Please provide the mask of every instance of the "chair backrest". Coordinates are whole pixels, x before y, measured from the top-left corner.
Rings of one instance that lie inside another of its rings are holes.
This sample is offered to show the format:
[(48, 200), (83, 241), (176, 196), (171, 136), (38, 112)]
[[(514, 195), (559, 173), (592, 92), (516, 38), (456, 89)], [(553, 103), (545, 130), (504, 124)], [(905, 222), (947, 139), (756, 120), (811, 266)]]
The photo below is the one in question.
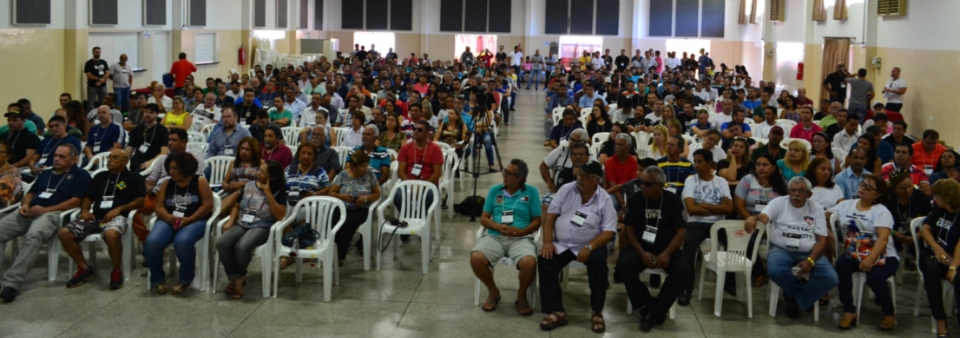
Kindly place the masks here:
[[(88, 163), (83, 169), (93, 172), (94, 171), (99, 171), (98, 169), (102, 168), (106, 168), (107, 160), (110, 155), (110, 152), (101, 152), (93, 156)], [(128, 165), (129, 167), (129, 160)]]
[(216, 125), (217, 124), (210, 124), (203, 126), (199, 131), (199, 133), (203, 134), (205, 139), (209, 137), (210, 134)]
[(609, 132), (598, 132), (593, 135), (592, 140), (594, 144), (601, 143), (605, 142), (605, 141), (609, 140), (610, 134)]
[[(758, 244), (766, 229), (764, 225), (758, 223), (756, 228), (758, 232), (756, 238), (746, 231), (744, 227), (745, 221), (741, 220), (725, 220), (717, 222), (712, 225), (710, 230), (711, 238), (716, 239), (718, 234), (721, 229), (726, 232), (727, 243), (724, 251), (734, 255), (727, 254), (724, 263), (727, 267), (740, 266), (745, 266), (746, 263), (745, 258), (755, 262), (756, 260)], [(718, 240), (711, 240), (711, 252), (715, 253), (720, 252)], [(754, 242), (752, 246), (755, 248), (750, 256), (747, 255), (747, 249), (751, 242), (755, 238)]]
[[(327, 196), (311, 196), (302, 199), (294, 206), (287, 217), (297, 217), (302, 209), (304, 210), (305, 222), (311, 225), (312, 228), (318, 232), (319, 236), (316, 248), (319, 249), (331, 244), (336, 233), (346, 220), (346, 208), (344, 204), (341, 200)], [(340, 217), (334, 218), (335, 211), (339, 212)]]
[(915, 257), (920, 257), (921, 251), (921, 245), (924, 243), (921, 237), (921, 233), (924, 220), (924, 217), (919, 217), (913, 219), (910, 223), (910, 227), (911, 235), (914, 241)]
[(397, 160), (398, 156), (398, 152), (392, 149), (387, 149), (388, 155), (389, 153), (391, 157), (391, 161), (394, 162)]
[[(399, 193), (399, 197), (402, 201), (400, 210), (396, 213), (397, 218), (403, 220), (429, 220), (430, 215), (432, 215), (438, 204), (440, 199), (438, 190), (436, 186), (428, 181), (414, 180), (401, 181), (392, 188), (390, 193), (389, 198), (395, 198)], [(428, 193), (433, 194), (432, 203), (424, 208)]]
[(331, 147), (331, 149), (335, 150), (338, 154), (341, 167), (345, 165), (348, 155), (352, 153), (353, 149), (349, 147), (339, 146), (335, 146), (337, 147)]
[(299, 127), (285, 127), (281, 128), (283, 139), (285, 143), (289, 148), (294, 149), (298, 147), (300, 141), (299, 134), (301, 130)]
[(789, 145), (793, 140), (799, 141), (805, 145), (808, 151), (812, 151), (812, 146), (810, 142), (804, 139), (796, 138), (792, 138), (786, 137), (781, 141), (780, 145), (782, 149), (789, 149)]
[(343, 144), (344, 141), (347, 134), (347, 132), (348, 128), (342, 127), (334, 127), (333, 129), (335, 130), (337, 139), (337, 143), (335, 144), (339, 145)]
[(206, 152), (209, 146), (209, 144), (204, 142), (203, 143), (199, 142), (194, 142), (196, 143), (188, 143), (187, 145), (187, 149), (190, 150), (194, 151), (200, 154), (205, 157), (206, 156)]
[(446, 143), (437, 141), (433, 141), (434, 144), (438, 145), (441, 149), (442, 151), (446, 150), (450, 150), (452, 149), (451, 145), (450, 145)]
[(205, 166), (211, 168), (211, 174), (209, 180), (209, 184), (212, 186), (218, 186), (222, 185), (227, 173), (230, 169), (230, 165), (236, 158), (229, 156), (215, 156), (205, 159), (204, 162)]
[(457, 155), (455, 150), (451, 149), (443, 149), (442, 152), (444, 156), (444, 160), (442, 176), (442, 180), (451, 181), (455, 178), (456, 171), (459, 166), (460, 159)]
[[(590, 146), (589, 150), (591, 155), (594, 155), (599, 161), (599, 157), (602, 147), (602, 143), (595, 143)], [(606, 163), (602, 163), (600, 164), (604, 164)]]
[(188, 145), (189, 143), (200, 142), (206, 142), (206, 138), (205, 135), (199, 132), (192, 131), (188, 131)]
[(789, 134), (789, 130), (793, 128), (797, 123), (796, 121), (788, 119), (776, 119), (776, 124), (781, 126), (785, 131), (786, 134)]
[(559, 124), (562, 119), (562, 115), (560, 115), (554, 114), (552, 117), (553, 121), (553, 125), (555, 126)]

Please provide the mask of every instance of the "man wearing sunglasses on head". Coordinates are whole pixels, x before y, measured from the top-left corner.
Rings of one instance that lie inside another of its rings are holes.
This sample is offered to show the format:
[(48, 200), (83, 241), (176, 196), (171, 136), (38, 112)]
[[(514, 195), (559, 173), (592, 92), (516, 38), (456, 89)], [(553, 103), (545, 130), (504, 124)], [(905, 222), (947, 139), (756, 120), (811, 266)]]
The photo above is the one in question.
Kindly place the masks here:
[[(413, 128), (413, 142), (406, 143), (401, 149), (398, 155), (399, 168), (398, 173), (401, 180), (421, 180), (428, 181), (437, 186), (442, 173), (442, 166), (444, 162), (444, 156), (439, 146), (432, 142), (430, 135), (431, 128), (430, 123), (424, 120), (419, 120)], [(400, 210), (402, 195), (398, 189), (397, 194), (394, 198), (394, 203), (398, 210)], [(421, 205), (425, 207), (431, 205), (435, 196), (428, 192), (425, 201)]]

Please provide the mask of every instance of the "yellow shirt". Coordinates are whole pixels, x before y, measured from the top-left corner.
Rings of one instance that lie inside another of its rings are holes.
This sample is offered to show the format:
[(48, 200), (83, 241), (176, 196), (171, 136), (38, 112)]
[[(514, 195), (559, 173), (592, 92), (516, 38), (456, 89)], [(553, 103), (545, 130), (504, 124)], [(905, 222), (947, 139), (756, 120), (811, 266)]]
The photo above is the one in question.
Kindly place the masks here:
[(179, 115), (171, 113), (167, 113), (165, 117), (166, 119), (166, 125), (177, 126), (183, 126), (185, 122), (185, 118), (188, 114), (185, 112)]

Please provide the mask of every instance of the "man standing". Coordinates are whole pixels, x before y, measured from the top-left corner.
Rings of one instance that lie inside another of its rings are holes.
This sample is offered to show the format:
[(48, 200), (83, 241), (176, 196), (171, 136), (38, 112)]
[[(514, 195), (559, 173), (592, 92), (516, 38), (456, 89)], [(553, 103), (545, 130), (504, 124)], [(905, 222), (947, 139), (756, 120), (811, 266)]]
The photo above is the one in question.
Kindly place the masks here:
[(844, 199), (848, 200), (857, 198), (860, 185), (866, 175), (873, 174), (864, 168), (867, 156), (864, 150), (858, 147), (850, 151), (845, 161), (849, 166), (838, 174), (836, 176), (834, 180), (835, 184), (843, 191)]
[(900, 76), (901, 71), (899, 67), (893, 67), (891, 71), (891, 76), (892, 78), (887, 81), (882, 93), (886, 102), (885, 109), (894, 112), (900, 113), (903, 105), (903, 96), (907, 90), (907, 85), (905, 80), (901, 79)]
[(174, 62), (170, 70), (170, 73), (174, 80), (175, 95), (179, 95), (182, 93), (184, 82), (190, 74), (197, 71), (196, 65), (187, 60), (187, 53), (181, 52), (178, 57), (178, 61)]
[(829, 93), (830, 102), (838, 102), (842, 105), (845, 101), (847, 93), (847, 84), (844, 79), (850, 77), (850, 73), (846, 71), (845, 65), (841, 63), (838, 63), (835, 72), (829, 74), (822, 84)]
[(550, 51), (544, 61), (545, 68), (548, 75), (545, 81), (545, 88), (549, 82), (553, 78), (553, 74), (557, 63), (557, 58), (553, 56), (552, 51)]
[(514, 158), (503, 170), (503, 183), (490, 188), (484, 204), (480, 220), (481, 225), (486, 229), (471, 252), (470, 263), (475, 275), (488, 288), (488, 297), (482, 309), (489, 312), (494, 310), (501, 299), (500, 292), (494, 281), (492, 267), (504, 257), (510, 257), (519, 269), (520, 286), (517, 297), (516, 308), (521, 315), (528, 316), (533, 315), (532, 304), (528, 304), (527, 291), (534, 281), (537, 267), (536, 254), (536, 245), (533, 236), (541, 227), (541, 210), (537, 204), (539, 197), (538, 190), (533, 186), (525, 183), (530, 170), (524, 161)]
[(812, 196), (812, 184), (805, 177), (799, 176), (791, 179), (788, 186), (789, 196), (780, 196), (769, 203), (759, 215), (750, 217), (744, 222), (745, 230), (749, 233), (753, 233), (758, 225), (766, 225), (769, 229), (768, 275), (771, 281), (782, 288), (787, 302), (786, 315), (793, 319), (799, 318), (801, 309), (809, 309), (814, 306), (821, 296), (836, 286), (839, 280), (836, 271), (827, 258), (823, 255), (827, 247), (828, 236), (827, 223), (822, 205), (808, 199)]
[(92, 50), (93, 58), (85, 62), (84, 72), (87, 79), (87, 110), (92, 109), (100, 103), (106, 94), (106, 82), (110, 74), (109, 66), (106, 61), (100, 59), (101, 51), (99, 47), (94, 47)]
[(207, 157), (220, 156), (236, 156), (241, 139), (251, 136), (250, 131), (238, 125), (238, 119), (235, 111), (232, 106), (227, 106), (222, 109), (221, 115), (222, 121), (214, 127), (207, 140), (209, 144), (207, 151)]
[[(76, 166), (76, 161), (80, 150), (72, 144), (57, 145), (51, 160), (53, 169), (41, 171), (28, 193), (23, 197), (19, 210), (8, 214), (0, 220), (0, 247), (5, 247), (6, 243), (19, 237), (24, 237), (25, 241), (13, 263), (2, 276), (0, 297), (6, 304), (14, 301), (27, 273), (36, 260), (41, 247), (45, 243), (60, 229), (60, 216), (61, 212), (78, 207), (88, 188), (90, 181), (90, 176), (86, 171)], [(53, 117), (51, 123), (63, 124), (63, 121), (57, 121)], [(62, 124), (56, 129), (63, 130)]]
[[(539, 49), (536, 49), (534, 55), (530, 57), (531, 67), (531, 75), (530, 79), (527, 84), (526, 89), (530, 90), (530, 84), (533, 83), (535, 84), (535, 90), (539, 90), (539, 84), (543, 77), (543, 68), (542, 70), (543, 57), (539, 53)], [(518, 81), (518, 88), (519, 86), (519, 79)]]
[[(627, 202), (627, 213), (624, 219), (626, 241), (630, 244), (622, 249), (615, 269), (624, 285), (633, 309), (640, 309), (641, 332), (649, 332), (655, 324), (660, 325), (665, 321), (667, 313), (681, 292), (683, 283), (690, 278), (690, 270), (683, 260), (679, 249), (686, 237), (686, 221), (682, 218), (682, 213), (674, 211), (683, 209), (683, 203), (675, 193), (663, 190), (667, 175), (660, 168), (652, 166), (645, 169), (640, 178), (641, 183), (640, 194), (633, 194)], [(647, 269), (661, 269), (669, 275), (656, 298), (651, 295), (647, 287), (639, 279), (639, 274)]]
[(125, 149), (127, 153), (131, 155), (130, 168), (136, 171), (140, 171), (145, 170), (151, 166), (156, 159), (166, 154), (170, 150), (167, 148), (169, 131), (166, 127), (161, 125), (157, 119), (158, 115), (157, 112), (159, 108), (156, 104), (147, 104), (143, 109), (143, 123), (135, 127), (130, 133), (130, 140)]
[(500, 44), (498, 51), (495, 56), (495, 62), (498, 63), (504, 62), (506, 59), (507, 55), (504, 51), (504, 46)]
[(851, 85), (850, 102), (848, 103), (849, 117), (857, 117), (862, 125), (866, 117), (867, 107), (874, 97), (873, 84), (865, 79), (867, 72), (865, 68), (860, 68), (855, 76), (850, 76), (844, 80)]
[(514, 47), (514, 51), (509, 55), (511, 58), (510, 65), (514, 72), (518, 76), (518, 81), (523, 78), (523, 73), (521, 68), (523, 61), (523, 54), (519, 45)]
[(678, 304), (682, 306), (688, 305), (695, 281), (694, 263), (700, 245), (705, 239), (710, 238), (710, 229), (714, 223), (724, 220), (726, 216), (734, 210), (728, 183), (725, 179), (714, 174), (715, 166), (713, 155), (709, 150), (701, 149), (694, 152), (694, 164), (697, 174), (686, 179), (682, 195), (685, 207), (689, 215), (687, 229), (687, 236), (684, 243), (683, 256), (691, 274), (684, 282), (682, 293), (679, 297)]
[(467, 46), (464, 52), (461, 53), (459, 61), (464, 64), (468, 66), (468, 67), (473, 65), (474, 61), (474, 56), (472, 52), (471, 51), (469, 46)]
[[(119, 123), (113, 122), (109, 108), (105, 106), (100, 106), (97, 110), (97, 118), (99, 125), (91, 127), (88, 134), (88, 141), (86, 145), (83, 149), (84, 154), (91, 160), (96, 154), (110, 151), (123, 149), (123, 145), (126, 141), (126, 131), (121, 127)], [(104, 163), (100, 163), (100, 167), (104, 167)]]
[(626, 70), (629, 65), (630, 61), (628, 56), (625, 53), (625, 49), (622, 49), (620, 55), (616, 57), (614, 63), (618, 72), (622, 72)]
[(127, 230), (128, 221), (127, 216), (129, 212), (141, 208), (145, 197), (144, 179), (139, 174), (126, 168), (130, 156), (121, 149), (113, 149), (106, 164), (107, 172), (101, 172), (94, 177), (81, 205), (79, 219), (68, 224), (59, 230), (58, 235), (63, 249), (77, 265), (77, 272), (66, 285), (70, 288), (81, 286), (95, 276), (95, 271), (88, 264), (79, 245), (89, 235), (100, 235), (107, 246), (112, 265), (110, 281), (110, 290), (117, 290), (123, 287), (124, 277), (121, 267), (123, 250), (122, 234)]
[[(133, 70), (127, 63), (128, 58), (126, 54), (121, 54), (119, 62), (112, 65), (109, 72), (113, 83), (113, 91), (117, 98), (116, 105), (123, 111), (128, 111), (130, 107), (130, 92), (132, 84), (132, 78)], [(123, 121), (114, 121), (120, 123)]]

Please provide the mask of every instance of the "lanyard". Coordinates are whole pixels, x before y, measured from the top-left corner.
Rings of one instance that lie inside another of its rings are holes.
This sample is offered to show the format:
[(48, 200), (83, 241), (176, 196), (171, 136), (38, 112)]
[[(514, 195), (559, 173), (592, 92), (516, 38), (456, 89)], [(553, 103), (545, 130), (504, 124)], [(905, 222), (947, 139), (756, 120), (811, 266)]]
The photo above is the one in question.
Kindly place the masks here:
[(101, 129), (97, 131), (97, 136), (95, 144), (100, 144), (103, 138), (107, 132), (110, 126), (109, 124), (107, 127), (108, 128), (101, 128)]
[[(506, 193), (508, 193), (505, 188), (501, 188), (501, 192), (500, 195), (503, 199), (503, 204), (502, 209), (503, 207), (504, 211), (508, 211), (512, 212), (516, 209), (516, 205), (519, 201), (514, 201), (509, 209), (506, 208), (506, 202), (507, 198)], [(510, 195), (509, 198), (512, 198), (516, 195)], [(518, 194), (520, 191), (520, 189), (518, 189)]]
[[(51, 175), (48, 179), (48, 182), (46, 186), (46, 191), (48, 191), (50, 190), (49, 185), (51, 184), (53, 177), (55, 175), (51, 170)], [(63, 181), (66, 176), (62, 176), (58, 183), (53, 190), (57, 190), (59, 186)], [(69, 171), (66, 173), (69, 174)]]
[(19, 129), (16, 135), (14, 135), (14, 140), (11, 144), (10, 140), (10, 136), (7, 137), (7, 143), (10, 144), (10, 148), (13, 148), (18, 141), (19, 140), (19, 136), (23, 129), (20, 130)]
[[(41, 157), (45, 157), (42, 155), (48, 155), (49, 153), (50, 144), (49, 143), (45, 146), (43, 154), (42, 153)], [(53, 144), (53, 145), (56, 150), (56, 146), (58, 146), (66, 137), (59, 139), (56, 144)]]
[(277, 149), (275, 149), (268, 154), (268, 153), (265, 152), (268, 150), (265, 146), (264, 149), (262, 153), (262, 159), (263, 157), (265, 161), (273, 160), (273, 156), (276, 152)]
[[(119, 180), (120, 174), (118, 174), (115, 182), (113, 185), (113, 190), (110, 196), (115, 196), (116, 188), (117, 190), (116, 184), (117, 186)], [(111, 178), (114, 176), (110, 175), (109, 174), (107, 184), (104, 189), (103, 196), (109, 196), (106, 193), (107, 189), (110, 185)]]
[(418, 164), (423, 165), (424, 161), (425, 163), (425, 158), (427, 154), (427, 149), (429, 146), (429, 142), (425, 148), (425, 152), (424, 157), (420, 159), (420, 163), (417, 163), (417, 147), (416, 140), (413, 145), (414, 146), (413, 151), (414, 151), (414, 155), (413, 160), (415, 164)]
[[(158, 124), (156, 122), (155, 125), (154, 124), (152, 135), (150, 139), (150, 142), (147, 142), (147, 144), (152, 144), (153, 140), (154, 140), (157, 129)], [(146, 138), (147, 130), (148, 129), (145, 125), (143, 136), (144, 140)]]
[(902, 213), (900, 209), (900, 205), (899, 202), (896, 202), (898, 216), (902, 217), (901, 218), (901, 223), (904, 225), (909, 225), (910, 211), (912, 204), (912, 198), (908, 198), (908, 202), (906, 212), (907, 210), (906, 214)]

